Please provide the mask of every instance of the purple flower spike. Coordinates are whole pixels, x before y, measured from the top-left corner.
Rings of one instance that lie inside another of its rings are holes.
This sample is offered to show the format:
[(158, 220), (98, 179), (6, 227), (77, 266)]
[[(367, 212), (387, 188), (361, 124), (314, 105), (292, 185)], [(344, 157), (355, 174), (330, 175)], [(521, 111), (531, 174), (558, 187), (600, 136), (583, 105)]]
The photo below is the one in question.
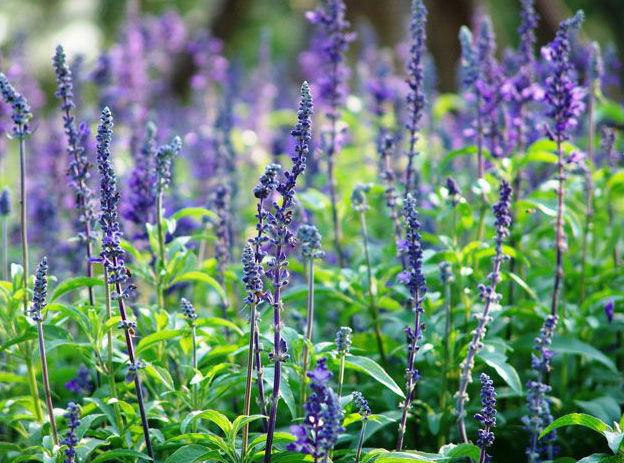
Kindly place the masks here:
[(75, 448), (79, 441), (76, 432), (77, 428), (79, 427), (81, 422), (79, 418), (80, 416), (80, 410), (77, 404), (70, 402), (67, 407), (67, 412), (63, 415), (68, 421), (68, 429), (64, 439), (62, 439), (61, 444), (68, 446), (65, 450), (65, 463), (72, 463), (76, 462), (76, 452)]
[(475, 418), (482, 426), (478, 433), (477, 445), (481, 450), (480, 462), (484, 462), (489, 461), (490, 457), (487, 453), (487, 449), (493, 445), (495, 438), (492, 428), (496, 426), (496, 393), (491, 378), (483, 372), (480, 377), (481, 385), (481, 401), (482, 407), (479, 413), (475, 414)]
[(606, 316), (609, 323), (612, 323), (614, 318), (615, 312), (615, 303), (614, 299), (610, 298), (604, 305), (604, 310), (605, 316)]

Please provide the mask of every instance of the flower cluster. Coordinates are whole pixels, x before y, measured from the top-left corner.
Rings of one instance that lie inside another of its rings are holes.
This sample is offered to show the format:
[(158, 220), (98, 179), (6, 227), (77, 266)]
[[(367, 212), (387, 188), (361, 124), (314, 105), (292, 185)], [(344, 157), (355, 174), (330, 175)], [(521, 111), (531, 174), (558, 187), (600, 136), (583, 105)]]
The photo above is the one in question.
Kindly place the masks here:
[(95, 389), (95, 385), (91, 379), (91, 375), (89, 370), (85, 365), (81, 365), (77, 371), (76, 376), (69, 381), (65, 383), (65, 388), (69, 391), (78, 394), (86, 395), (90, 395)]
[(482, 407), (479, 413), (475, 414), (475, 419), (480, 423), (482, 427), (478, 432), (477, 446), (481, 449), (482, 454), (485, 454), (485, 462), (490, 458), (487, 455), (487, 448), (493, 445), (495, 437), (492, 428), (496, 426), (496, 393), (491, 378), (483, 372), (480, 377), (481, 385), (481, 401)]
[(134, 160), (135, 166), (130, 176), (129, 183), (129, 195), (127, 206), (123, 211), (124, 217), (138, 226), (143, 227), (145, 223), (151, 222), (155, 207), (156, 200), (154, 186), (156, 180), (155, 175), (155, 165), (157, 149), (156, 137), (157, 129), (155, 123), (149, 122), (146, 125), (142, 145), (140, 149), (136, 154)]
[(371, 409), (367, 401), (361, 392), (355, 390), (352, 394), (353, 402), (356, 409), (361, 416), (363, 420), (367, 420), (372, 413)]
[(67, 432), (64, 438), (61, 442), (62, 445), (66, 445), (65, 454), (66, 458), (64, 463), (72, 463), (76, 462), (76, 445), (78, 444), (79, 440), (76, 434), (77, 428), (81, 425), (80, 416), (80, 410), (78, 405), (73, 402), (70, 402), (67, 407), (67, 411), (64, 415), (68, 422), (68, 427)]
[(423, 257), (422, 252), (421, 239), (419, 231), (421, 226), (416, 205), (416, 201), (412, 195), (408, 195), (404, 201), (403, 212), (405, 223), (405, 239), (399, 242), (397, 246), (399, 253), (405, 256), (407, 264), (405, 269), (399, 273), (397, 279), (409, 289), (413, 308), (419, 307), (424, 297), (427, 290), (424, 275), (422, 271), (422, 261)]
[(407, 153), (408, 163), (406, 170), (405, 186), (407, 193), (412, 190), (415, 173), (413, 169), (413, 158), (417, 155), (416, 144), (418, 139), (420, 126), (426, 103), (424, 84), (424, 68), (426, 33), (427, 10), (422, 0), (412, 0), (410, 29), (411, 39), (410, 53), (407, 67), (409, 91), (407, 97), (408, 117), (405, 126), (409, 134), (408, 149)]
[(0, 216), (7, 217), (11, 212), (11, 196), (10, 191), (8, 187), (4, 187), (0, 193)]
[(213, 197), (213, 204), (215, 212), (218, 217), (217, 221), (216, 234), (217, 239), (216, 248), (216, 256), (217, 262), (220, 268), (220, 274), (223, 268), (229, 260), (230, 256), (229, 250), (230, 246), (229, 225), (231, 220), (230, 215), (231, 202), (230, 197), (230, 189), (226, 183), (219, 183), (215, 189)]
[(175, 136), (170, 143), (160, 146), (157, 151), (156, 156), (156, 173), (157, 177), (156, 188), (157, 194), (162, 192), (170, 185), (172, 178), (172, 165), (174, 158), (180, 153), (182, 146), (182, 141), (180, 137)]
[(297, 230), (297, 238), (301, 245), (301, 253), (305, 259), (323, 258), (325, 254), (321, 247), (321, 241), (322, 237), (316, 226), (307, 224), (301, 224)]
[(263, 268), (261, 264), (256, 261), (253, 245), (253, 240), (249, 240), (244, 246), (241, 258), (243, 269), (243, 275), (242, 280), (245, 286), (247, 293), (245, 300), (245, 303), (250, 304), (257, 304), (261, 300), (264, 288), (262, 276), (263, 274)]
[(38, 322), (42, 322), (43, 320), (42, 311), (47, 304), (47, 280), (48, 266), (47, 257), (43, 257), (38, 266), (35, 278), (35, 283), (33, 293), (32, 304), (29, 313), (33, 321)]
[(16, 91), (14, 87), (9, 82), (5, 74), (0, 72), (0, 94), (5, 103), (11, 106), (12, 110), (12, 118), (14, 125), (13, 130), (13, 134), (19, 138), (23, 137), (30, 132), (29, 124), (32, 118), (32, 114), (30, 110), (30, 106), (26, 98)]
[(198, 316), (195, 309), (191, 302), (185, 298), (181, 298), (180, 301), (181, 309), (183, 314), (189, 323), (189, 324), (193, 325)]
[(352, 343), (351, 337), (352, 335), (352, 329), (349, 327), (341, 327), (337, 332), (335, 342), (337, 351), (339, 355), (343, 355), (349, 354)]
[(357, 212), (364, 212), (369, 209), (369, 205), (367, 201), (367, 194), (370, 190), (372, 186), (371, 184), (364, 184), (358, 183), (354, 188), (351, 195), (351, 202), (353, 209)]
[(570, 57), (571, 52), (570, 33), (580, 27), (584, 19), (583, 11), (578, 11), (575, 16), (564, 21), (560, 25), (554, 40), (542, 49), (542, 55), (546, 61), (550, 62), (552, 66), (551, 75), (546, 78), (545, 101), (550, 107), (548, 115), (553, 121), (553, 125), (546, 127), (547, 135), (554, 141), (560, 143), (569, 139), (570, 131), (576, 127), (578, 123), (577, 119), (585, 108), (583, 100), (586, 91), (577, 85), (574, 69)]
[(343, 412), (337, 396), (329, 384), (332, 374), (327, 367), (325, 358), (320, 358), (317, 363), (316, 368), (307, 374), (311, 381), (310, 386), (312, 391), (305, 404), (305, 417), (302, 425), (292, 426), (290, 431), (296, 437), (296, 441), (288, 445), (288, 450), (310, 455), (317, 461), (326, 462), (330, 453), (338, 440), (339, 434), (345, 430), (342, 426)]

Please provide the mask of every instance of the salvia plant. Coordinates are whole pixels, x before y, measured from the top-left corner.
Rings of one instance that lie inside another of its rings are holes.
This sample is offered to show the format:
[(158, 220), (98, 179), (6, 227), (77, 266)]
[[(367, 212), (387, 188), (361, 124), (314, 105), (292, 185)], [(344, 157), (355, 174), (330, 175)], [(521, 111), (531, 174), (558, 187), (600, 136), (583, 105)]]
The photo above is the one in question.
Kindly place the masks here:
[[(624, 207), (622, 63), (599, 18), (600, 2), (564, 21), (556, 1), (508, 0), (503, 11), (496, 1), (451, 12), (468, 25), (451, 31), (450, 5), (434, 1), (378, 2), (378, 9), (341, 0), (301, 1), (272, 29), (265, 0), (255, 0), (236, 14), (252, 21), (242, 35), (233, 23), (219, 23), (232, 12), (178, 1), (178, 12), (131, 0), (125, 10), (108, 7), (101, 39), (77, 46), (57, 15), (45, 15), (51, 25), (16, 34), (12, 20), (0, 36), (0, 211), (2, 258), (0, 276), (0, 462), (314, 463), (505, 462), (620, 462), (624, 456), (622, 240)], [(186, 18), (203, 11), (212, 24), (199, 27)], [(50, 29), (57, 44), (40, 63)], [(389, 34), (374, 29), (386, 17)], [(39, 18), (29, 8), (18, 19)], [(295, 48), (309, 43), (295, 61)]]

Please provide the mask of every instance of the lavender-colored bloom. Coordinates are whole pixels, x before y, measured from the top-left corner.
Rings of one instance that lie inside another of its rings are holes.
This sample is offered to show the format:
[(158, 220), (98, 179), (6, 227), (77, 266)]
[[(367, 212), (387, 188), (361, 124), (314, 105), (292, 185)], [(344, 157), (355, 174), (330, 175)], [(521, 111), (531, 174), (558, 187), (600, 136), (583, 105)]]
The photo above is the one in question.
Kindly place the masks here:
[(182, 141), (180, 137), (177, 136), (172, 139), (171, 143), (160, 146), (156, 154), (156, 172), (157, 176), (156, 189), (157, 193), (163, 192), (170, 184), (172, 180), (172, 165), (174, 158), (180, 153), (182, 146)]
[(42, 311), (47, 304), (46, 300), (47, 296), (47, 276), (48, 268), (47, 257), (43, 257), (38, 266), (35, 278), (35, 283), (33, 291), (32, 305), (28, 312), (34, 322), (42, 322), (43, 320)]
[(322, 237), (316, 226), (307, 224), (301, 224), (297, 231), (297, 238), (301, 245), (301, 253), (305, 259), (323, 258), (325, 254), (321, 247), (321, 241)]
[(587, 75), (589, 82), (592, 87), (595, 86), (599, 89), (601, 85), (602, 77), (604, 73), (604, 63), (602, 58), (601, 49), (599, 43), (594, 41), (589, 46), (590, 55), (588, 64)]
[(180, 298), (180, 304), (182, 312), (185, 317), (190, 324), (194, 324), (194, 323), (198, 316), (194, 307), (190, 301), (185, 298)]
[(24, 136), (30, 132), (29, 124), (32, 118), (32, 114), (30, 110), (30, 106), (26, 98), (16, 91), (14, 87), (9, 82), (5, 74), (0, 72), (0, 94), (5, 103), (11, 106), (12, 110), (12, 115), (11, 115), (14, 125), (13, 129), (13, 134), (19, 138)]
[(352, 329), (349, 327), (341, 327), (337, 332), (335, 342), (337, 351), (339, 355), (347, 355), (350, 351), (352, 343)]
[(478, 432), (477, 446), (481, 449), (481, 455), (480, 462), (485, 462), (491, 460), (486, 450), (493, 445), (495, 437), (492, 428), (496, 426), (496, 393), (491, 378), (483, 372), (480, 377), (481, 385), (481, 401), (482, 407), (479, 413), (475, 414), (475, 419), (480, 423), (482, 427)]
[(560, 25), (554, 40), (542, 49), (542, 57), (551, 64), (551, 74), (546, 79), (545, 101), (549, 106), (548, 116), (552, 119), (553, 123), (546, 127), (547, 135), (554, 141), (560, 143), (570, 138), (570, 133), (578, 124), (578, 119), (585, 107), (583, 100), (585, 93), (583, 89), (577, 85), (575, 74), (570, 58), (571, 47), (570, 42), (570, 33), (579, 28), (584, 19), (584, 13), (579, 10), (575, 16), (564, 21)]
[(8, 187), (4, 187), (0, 193), (0, 216), (7, 217), (11, 212), (11, 196), (10, 191)]
[(479, 74), (477, 59), (474, 45), (473, 34), (467, 26), (461, 26), (459, 33), (459, 39), (461, 46), (461, 80), (464, 87), (469, 88), (475, 84)]
[(81, 365), (76, 373), (76, 377), (65, 383), (65, 387), (67, 390), (77, 394), (85, 395), (89, 395), (93, 392), (95, 388), (91, 377), (89, 369), (85, 366)]
[(606, 161), (611, 168), (617, 166), (617, 154), (615, 148), (615, 131), (612, 127), (604, 126), (601, 132), (601, 150), (606, 159)]
[(148, 122), (145, 129), (145, 133), (142, 146), (138, 153), (134, 156), (134, 162), (135, 166), (131, 174), (129, 182), (129, 197), (127, 206), (124, 212), (124, 217), (139, 226), (143, 227), (145, 223), (151, 222), (152, 217), (156, 201), (154, 186), (156, 179), (155, 165), (157, 149), (156, 140), (156, 127), (154, 123)]
[(67, 446), (65, 450), (65, 463), (74, 463), (76, 460), (76, 450), (75, 448), (79, 441), (76, 432), (81, 423), (80, 418), (80, 410), (78, 405), (73, 402), (70, 402), (67, 407), (67, 412), (63, 415), (68, 421), (68, 428), (65, 436), (60, 443)]
[(312, 391), (305, 404), (305, 417), (302, 425), (292, 426), (291, 431), (297, 440), (287, 446), (288, 450), (310, 455), (318, 462), (327, 462), (331, 451), (337, 442), (339, 435), (345, 430), (342, 426), (343, 412), (338, 398), (329, 384), (332, 375), (326, 365), (326, 359), (322, 358), (318, 360), (316, 368), (307, 374), (311, 381), (310, 387)]
[(417, 154), (416, 145), (426, 102), (424, 84), (424, 68), (427, 10), (422, 0), (413, 0), (410, 25), (411, 43), (409, 60), (407, 66), (409, 91), (407, 97), (407, 104), (408, 118), (405, 126), (409, 134), (407, 157), (408, 161), (405, 177), (405, 193), (411, 192), (417, 185), (414, 185), (416, 173), (413, 166), (414, 158)]
[(230, 258), (230, 251), (231, 238), (229, 234), (229, 225), (231, 220), (230, 213), (231, 204), (230, 195), (230, 188), (224, 183), (220, 183), (216, 188), (213, 197), (213, 207), (218, 217), (216, 231), (217, 242), (216, 245), (216, 258), (220, 270), (219, 272), (222, 276), (226, 265)]
[(610, 298), (605, 302), (604, 307), (604, 312), (607, 319), (609, 323), (612, 323), (614, 318), (615, 312), (615, 303), (614, 299)]
[(263, 268), (261, 264), (256, 261), (253, 243), (253, 240), (249, 240), (245, 245), (242, 254), (241, 259), (243, 267), (243, 275), (242, 280), (244, 284), (247, 294), (245, 299), (245, 303), (250, 304), (256, 304), (261, 300), (264, 288), (262, 277), (263, 275)]
[(260, 177), (257, 185), (253, 191), (255, 197), (262, 200), (267, 199), (270, 195), (277, 187), (279, 183), (278, 177), (282, 169), (279, 164), (270, 163), (265, 167), (265, 171)]
[(532, 66), (535, 60), (535, 48), (537, 40), (536, 35), (536, 29), (538, 25), (539, 18), (535, 10), (535, 0), (521, 0), (521, 9), (520, 14), (521, 22), (518, 30), (518, 34), (520, 37), (520, 41), (518, 59), (520, 64), (524, 66)]
[(554, 353), (550, 348), (558, 319), (556, 315), (549, 315), (544, 322), (539, 335), (535, 340), (531, 363), (536, 379), (527, 382), (527, 401), (528, 415), (522, 418), (525, 428), (530, 434), (529, 446), (526, 451), (529, 463), (540, 463), (544, 454), (548, 460), (553, 459), (554, 455), (553, 443), (556, 438), (556, 430), (539, 439), (539, 435), (553, 420), (550, 408), (550, 399), (546, 396), (552, 389), (547, 383), (547, 376), (551, 371), (551, 364)]
[(352, 394), (353, 398), (353, 402), (358, 412), (362, 417), (363, 420), (368, 420), (368, 418), (372, 413), (371, 409), (367, 401), (361, 392), (355, 390)]

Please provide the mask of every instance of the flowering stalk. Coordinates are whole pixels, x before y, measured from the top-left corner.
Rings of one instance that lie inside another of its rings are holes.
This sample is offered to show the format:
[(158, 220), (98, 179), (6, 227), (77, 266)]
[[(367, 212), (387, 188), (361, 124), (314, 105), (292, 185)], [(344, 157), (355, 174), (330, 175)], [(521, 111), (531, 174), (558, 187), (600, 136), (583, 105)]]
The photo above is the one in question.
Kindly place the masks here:
[(492, 428), (496, 426), (496, 393), (491, 379), (486, 373), (481, 373), (480, 379), (481, 383), (481, 401), (482, 407), (479, 413), (475, 414), (475, 419), (480, 422), (483, 427), (478, 432), (477, 446), (480, 448), (480, 454), (479, 463), (488, 463), (491, 458), (487, 453), (487, 449), (493, 445), (495, 437)]
[(297, 237), (301, 245), (301, 252), (308, 271), (307, 279), (308, 281), (307, 306), (306, 325), (302, 358), (301, 390), (300, 397), (302, 408), (305, 401), (306, 383), (308, 367), (309, 349), (312, 344), (312, 340), (314, 323), (314, 259), (319, 258), (323, 258), (325, 254), (321, 249), (321, 235), (316, 227), (312, 225), (303, 224), (298, 227)]
[(461, 440), (466, 443), (468, 442), (465, 425), (465, 404), (468, 399), (467, 388), (472, 379), (472, 371), (476, 354), (482, 349), (487, 325), (491, 319), (490, 313), (493, 307), (500, 302), (501, 296), (496, 291), (496, 287), (501, 278), (500, 274), (502, 262), (507, 258), (502, 249), (504, 240), (509, 234), (509, 228), (511, 224), (510, 202), (512, 190), (509, 184), (503, 179), (499, 189), (499, 202), (492, 207), (495, 217), (496, 234), (495, 239), (495, 254), (493, 258), (493, 265), (492, 272), (488, 275), (489, 285), (479, 284), (480, 296), (483, 302), (483, 308), (482, 313), (476, 316), (478, 321), (476, 329), (472, 332), (472, 337), (465, 360), (461, 365), (461, 371), (457, 396), (458, 428)]
[(590, 47), (589, 67), (588, 72), (587, 81), (588, 103), (587, 101), (588, 119), (588, 147), (586, 165), (584, 169), (585, 183), (585, 221), (583, 231), (581, 258), (581, 272), (579, 286), (580, 298), (579, 303), (582, 304), (585, 299), (586, 293), (586, 269), (589, 235), (592, 229), (592, 222), (594, 213), (593, 198), (593, 192), (594, 188), (592, 176), (594, 161), (594, 146), (595, 132), (594, 115), (595, 99), (596, 93), (600, 93), (600, 84), (603, 72), (602, 58), (600, 52), (600, 48), (597, 42), (593, 42)]
[(338, 398), (342, 397), (343, 386), (344, 382), (345, 358), (349, 354), (352, 342), (351, 340), (352, 330), (350, 327), (341, 327), (337, 332), (335, 341), (339, 362)]
[(0, 216), (2, 231), (2, 278), (7, 281), (10, 279), (10, 272), (8, 262), (8, 255), (9, 251), (8, 242), (8, 218), (11, 212), (11, 200), (10, 191), (6, 186), (0, 194)]
[[(197, 370), (197, 351), (196, 328), (196, 320), (198, 316), (194, 307), (186, 298), (181, 298), (180, 303), (182, 312), (191, 331), (192, 347), (192, 361), (193, 375)], [(191, 393), (192, 391), (191, 403), (194, 409), (198, 408), (197, 400), (198, 384), (193, 384)]]
[[(87, 258), (86, 271), (88, 277), (92, 277), (93, 254), (92, 249), (92, 228), (95, 217), (92, 200), (93, 193), (88, 185), (90, 176), (89, 171), (89, 162), (86, 152), (85, 143), (89, 133), (88, 126), (81, 124), (79, 130), (76, 126), (76, 119), (73, 113), (76, 108), (74, 100), (74, 89), (72, 73), (66, 61), (66, 56), (63, 48), (59, 44), (53, 59), (53, 66), (56, 74), (57, 90), (55, 94), (61, 101), (61, 109), (63, 113), (63, 122), (64, 130), (67, 140), (67, 151), (70, 157), (68, 173), (74, 193), (76, 206), (78, 213), (78, 223), (82, 225), (79, 236), (84, 243)], [(94, 287), (88, 286), (89, 304), (94, 306)]]
[(28, 295), (29, 263), (28, 253), (29, 249), (28, 245), (27, 226), (26, 161), (26, 152), (25, 141), (26, 137), (30, 132), (30, 128), (29, 124), (32, 118), (28, 101), (18, 92), (14, 88), (9, 82), (4, 74), (0, 72), (0, 93), (4, 102), (11, 106), (13, 124), (12, 134), (19, 140), (20, 176), (20, 209), (23, 279), (23, 309), (26, 314), (29, 306)]
[(362, 418), (362, 425), (359, 436), (356, 451), (355, 459), (354, 463), (359, 463), (361, 457), (367, 423), (370, 415), (373, 414), (367, 401), (361, 392), (357, 391), (353, 391), (353, 401), (358, 412)]
[(286, 449), (313, 456), (314, 463), (327, 463), (340, 434), (345, 430), (342, 426), (343, 414), (339, 398), (328, 384), (332, 377), (332, 373), (327, 369), (325, 357), (318, 360), (316, 368), (307, 374), (311, 381), (310, 385), (312, 392), (305, 404), (305, 417), (302, 425), (291, 426), (291, 433), (296, 437), (296, 441), (288, 445)]
[(156, 185), (156, 216), (159, 254), (158, 289), (157, 288), (159, 308), (164, 309), (164, 283), (163, 279), (166, 271), (165, 240), (164, 231), (162, 226), (163, 218), (163, 200), (164, 192), (169, 186), (171, 182), (173, 160), (179, 153), (182, 146), (182, 142), (180, 138), (175, 136), (170, 143), (160, 146), (156, 155), (156, 172), (157, 176)]
[[(215, 211), (218, 217), (216, 232), (217, 239), (215, 253), (217, 265), (217, 282), (225, 289), (225, 276), (226, 266), (230, 258), (230, 254), (229, 250), (231, 242), (230, 230), (229, 228), (231, 223), (230, 210), (231, 206), (230, 189), (226, 183), (219, 183), (215, 189), (213, 202)], [(227, 318), (228, 302), (224, 297), (220, 302), (223, 318)], [(229, 330), (225, 329), (226, 338), (229, 337)]]
[(401, 238), (402, 234), (401, 225), (399, 218), (398, 201), (398, 196), (396, 185), (396, 176), (391, 164), (391, 158), (395, 143), (392, 135), (386, 134), (378, 143), (378, 151), (380, 155), (382, 168), (380, 175), (382, 183), (385, 189), (384, 196), (389, 215), (394, 227), (395, 240), (398, 242)]
[(386, 357), (383, 342), (379, 317), (379, 310), (376, 305), (373, 291), (372, 274), (372, 270), (369, 251), (369, 239), (366, 220), (366, 211), (370, 208), (367, 202), (366, 193), (371, 189), (371, 184), (357, 184), (352, 193), (351, 200), (353, 209), (358, 213), (360, 221), (360, 228), (362, 235), (366, 266), (367, 270), (367, 288), (369, 303), (368, 305), (369, 313), (372, 319), (378, 350), (382, 363), (386, 365)]
[(335, 157), (340, 151), (339, 131), (338, 124), (340, 117), (340, 108), (343, 104), (347, 93), (346, 82), (349, 72), (344, 63), (344, 55), (354, 37), (352, 33), (346, 32), (351, 25), (345, 18), (346, 8), (344, 0), (323, 0), (323, 6), (314, 11), (308, 12), (306, 16), (309, 21), (318, 26), (320, 34), (323, 40), (321, 50), (321, 65), (323, 69), (323, 76), (318, 83), (320, 99), (326, 105), (326, 116), (329, 121), (329, 128), (323, 131), (321, 143), (322, 150), (326, 156), (329, 193), (332, 207), (332, 219), (334, 234), (334, 243), (339, 265), (342, 267), (344, 263), (344, 255), (341, 243), (342, 232), (337, 209), (337, 188), (334, 169)]
[[(602, 135), (601, 142), (601, 149), (607, 160), (610, 169), (616, 166), (615, 149), (614, 150), (615, 140), (615, 132), (613, 128), (607, 127), (603, 127), (601, 135)], [(614, 218), (614, 213), (612, 204), (609, 200), (607, 204), (607, 212), (609, 228), (612, 229)], [(618, 247), (616, 242), (613, 248), (612, 258), (614, 267), (618, 267), (619, 263)]]
[(76, 434), (77, 429), (80, 425), (80, 410), (78, 405), (73, 402), (70, 402), (67, 407), (67, 412), (63, 415), (68, 421), (68, 428), (65, 436), (60, 443), (67, 446), (65, 450), (65, 463), (76, 463), (76, 445), (80, 442)]
[(420, 347), (419, 343), (424, 327), (422, 320), (424, 309), (422, 305), (427, 290), (422, 268), (423, 259), (421, 239), (419, 231), (421, 226), (419, 221), (415, 198), (410, 193), (404, 198), (403, 213), (405, 224), (405, 240), (398, 244), (399, 252), (405, 256), (406, 262), (406, 267), (398, 276), (398, 281), (408, 288), (410, 295), (409, 301), (410, 309), (414, 316), (413, 326), (404, 328), (408, 347), (406, 369), (406, 380), (405, 399), (402, 405), (402, 414), (398, 429), (398, 435), (396, 447), (398, 451), (402, 450), (408, 414), (414, 396), (416, 385), (420, 378), (419, 372), (415, 367), (415, 358)]
[[(4, 74), (0, 72), (0, 94), (4, 102), (11, 106), (12, 112), (11, 116), (13, 123), (12, 134), (19, 139), (20, 173), (20, 217), (23, 275), (23, 292), (22, 297), (24, 314), (28, 312), (29, 305), (28, 290), (29, 268), (27, 222), (27, 213), (25, 139), (30, 132), (30, 123), (32, 115), (28, 101), (14, 89)], [(33, 401), (35, 416), (38, 421), (42, 421), (42, 414), (37, 387), (35, 371), (32, 364), (31, 349), (28, 344), (25, 349), (30, 391)]]
[(288, 357), (286, 342), (281, 336), (282, 322), (281, 318), (282, 302), (281, 290), (288, 284), (288, 276), (286, 254), (286, 247), (295, 245), (294, 233), (289, 229), (293, 218), (293, 212), (296, 182), (299, 176), (304, 172), (311, 139), (311, 128), (312, 100), (307, 82), (304, 82), (301, 89), (301, 99), (297, 117), (299, 121), (291, 133), (296, 140), (295, 152), (292, 158), (293, 163), (291, 170), (284, 173), (284, 180), (280, 181), (276, 189), (281, 196), (281, 203), (274, 201), (274, 212), (268, 215), (268, 231), (269, 241), (273, 248), (273, 255), (268, 265), (268, 273), (273, 277), (273, 293), (270, 299), (270, 303), (273, 308), (274, 336), (274, 349), (271, 355), (274, 365), (274, 375), (270, 414), (267, 429), (267, 436), (264, 463), (270, 463), (277, 415), (281, 377), (281, 365)]
[(57, 430), (54, 415), (48, 368), (45, 345), (43, 330), (43, 316), (41, 312), (47, 304), (47, 279), (48, 267), (47, 258), (43, 257), (38, 266), (35, 281), (32, 305), (28, 312), (32, 319), (37, 324), (38, 340), (44, 390), (50, 425), (52, 438), (55, 445), (59, 443)]
[(538, 337), (535, 338), (534, 345), (535, 352), (532, 354), (531, 363), (536, 379), (527, 382), (527, 404), (529, 415), (525, 416), (522, 420), (530, 435), (529, 445), (526, 451), (529, 463), (539, 463), (544, 452), (548, 453), (547, 458), (550, 460), (554, 458), (552, 444), (556, 438), (556, 431), (551, 432), (542, 440), (543, 444), (539, 443), (539, 434), (554, 420), (550, 411), (550, 400), (545, 396), (551, 391), (551, 387), (547, 384), (547, 378), (552, 370), (551, 364), (554, 353), (550, 348), (558, 319), (556, 315), (551, 314), (545, 320)]
[(442, 368), (441, 375), (442, 379), (441, 383), (442, 385), (440, 397), (440, 407), (441, 411), (444, 411), (446, 407), (446, 395), (448, 384), (449, 344), (449, 340), (451, 329), (452, 318), (451, 307), (451, 285), (454, 279), (453, 276), (451, 264), (445, 261), (440, 264), (440, 274), (444, 289), (444, 308), (445, 318), (443, 356)]
[(101, 208), (100, 223), (102, 230), (102, 250), (99, 258), (105, 269), (105, 285), (114, 285), (114, 290), (111, 294), (111, 299), (116, 300), (121, 319), (119, 326), (124, 332), (127, 352), (130, 364), (128, 376), (129, 380), (134, 380), (135, 388), (147, 452), (153, 460), (154, 456), (149, 435), (149, 426), (145, 409), (142, 384), (139, 372), (146, 365), (136, 357), (133, 338), (136, 330), (136, 322), (128, 320), (125, 302), (135, 291), (135, 287), (132, 283), (130, 273), (126, 267), (124, 259), (125, 253), (119, 244), (122, 235), (118, 215), (118, 205), (120, 197), (117, 187), (116, 177), (111, 158), (111, 150), (113, 119), (110, 109), (106, 107), (102, 111), (97, 133), (97, 158), (101, 181), (100, 196)]
[(426, 102), (424, 87), (424, 67), (426, 32), (427, 10), (422, 0), (413, 0), (411, 10), (411, 21), (410, 26), (411, 44), (409, 61), (407, 67), (409, 92), (407, 98), (408, 116), (409, 118), (405, 126), (409, 135), (407, 155), (408, 161), (405, 176), (405, 194), (413, 192), (417, 187), (417, 175), (414, 165), (414, 159), (417, 154), (416, 145), (418, 141), (421, 122)]
[(552, 42), (542, 49), (542, 54), (546, 60), (552, 64), (552, 73), (546, 80), (546, 89), (545, 100), (550, 108), (548, 115), (553, 121), (553, 127), (547, 126), (547, 136), (555, 142), (558, 160), (557, 165), (557, 214), (555, 226), (556, 240), (556, 266), (551, 304), (551, 313), (557, 316), (561, 288), (563, 281), (563, 255), (567, 247), (563, 223), (564, 214), (565, 182), (565, 163), (562, 143), (570, 138), (570, 132), (577, 124), (577, 119), (584, 108), (583, 100), (584, 92), (576, 83), (573, 66), (570, 60), (571, 46), (569, 36), (570, 32), (579, 28), (584, 18), (583, 12), (579, 10), (575, 16), (564, 21), (560, 25), (555, 38)]

